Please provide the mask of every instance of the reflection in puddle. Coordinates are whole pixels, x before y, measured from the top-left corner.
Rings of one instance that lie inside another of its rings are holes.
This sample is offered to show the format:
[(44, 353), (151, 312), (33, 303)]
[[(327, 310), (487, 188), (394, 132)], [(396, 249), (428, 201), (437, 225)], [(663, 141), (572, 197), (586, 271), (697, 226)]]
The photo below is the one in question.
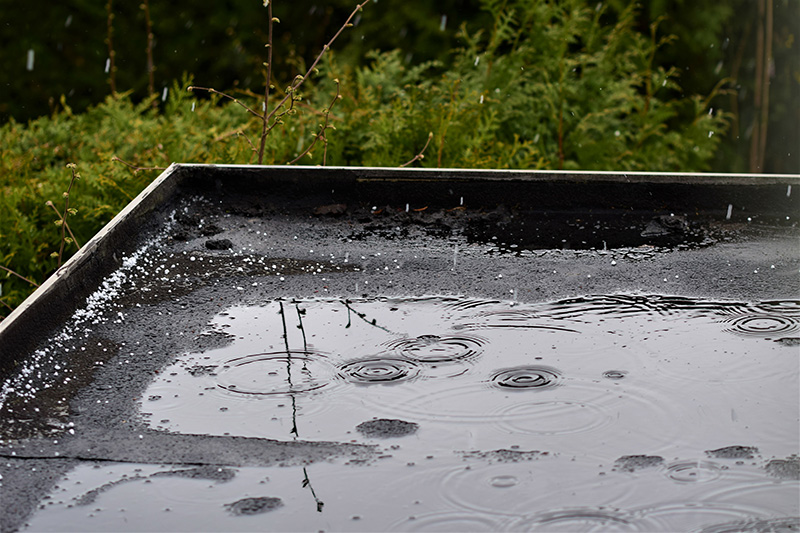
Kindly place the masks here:
[(264, 395), (293, 395), (307, 393), (320, 389), (331, 383), (335, 371), (324, 359), (323, 355), (318, 353), (285, 351), (244, 356), (224, 362), (218, 374), (217, 385), (230, 392), (241, 394)]
[[(791, 301), (748, 303), (703, 301), (671, 296), (611, 295), (532, 304), (450, 298), (272, 301), (258, 307), (233, 307), (216, 316), (205, 335), (223, 332), (235, 339), (230, 345), (182, 355), (156, 378), (142, 396), (140, 408), (151, 427), (177, 433), (368, 443), (380, 446), (380, 456), (368, 464), (329, 463), (280, 468), (221, 469), (218, 480), (211, 469), (193, 476), (161, 473), (191, 471), (176, 467), (105, 465), (97, 472), (83, 465), (67, 476), (48, 506), (33, 518), (31, 529), (55, 528), (69, 516), (82, 529), (120, 529), (124, 520), (153, 529), (211, 529), (456, 531), (626, 531), (727, 530), (742, 524), (770, 525), (789, 530), (798, 525), (800, 485), (796, 475), (776, 475), (774, 464), (795, 473), (800, 409), (797, 402), (798, 362), (795, 350), (775, 341), (797, 332), (800, 303)], [(83, 496), (91, 505), (73, 506)]]

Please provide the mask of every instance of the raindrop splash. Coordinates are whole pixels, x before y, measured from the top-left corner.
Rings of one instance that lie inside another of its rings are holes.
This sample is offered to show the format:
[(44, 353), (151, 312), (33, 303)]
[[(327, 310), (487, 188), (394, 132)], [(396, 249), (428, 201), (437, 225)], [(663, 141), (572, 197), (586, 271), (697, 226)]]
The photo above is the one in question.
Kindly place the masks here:
[(415, 378), (419, 373), (419, 366), (413, 362), (404, 359), (382, 358), (374, 358), (349, 362), (340, 367), (340, 376), (350, 382), (358, 384), (388, 384), (401, 382)]
[(415, 338), (400, 339), (386, 344), (388, 348), (404, 357), (414, 361), (426, 363), (447, 362), (452, 362), (476, 357), (482, 352), (482, 348), (486, 341), (478, 336), (450, 336), (422, 335)]
[(542, 390), (557, 387), (561, 379), (561, 373), (557, 369), (544, 366), (525, 366), (500, 370), (493, 375), (490, 382), (493, 386), (506, 390)]

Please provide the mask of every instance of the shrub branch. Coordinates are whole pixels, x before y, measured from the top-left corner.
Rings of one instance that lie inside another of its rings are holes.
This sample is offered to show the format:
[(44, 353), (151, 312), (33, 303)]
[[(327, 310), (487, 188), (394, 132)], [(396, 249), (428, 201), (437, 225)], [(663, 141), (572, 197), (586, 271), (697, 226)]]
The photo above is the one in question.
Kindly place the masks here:
[(322, 141), (324, 146), (323, 153), (323, 160), (322, 165), (325, 166), (327, 157), (327, 145), (328, 141), (326, 135), (326, 130), (330, 128), (335, 129), (335, 126), (329, 125), (330, 112), (334, 106), (342, 97), (340, 93), (340, 84), (338, 79), (334, 79), (334, 83), (336, 84), (336, 93), (327, 108), (322, 111), (324, 118), (323, 123), (319, 125), (320, 129), (310, 144), (304, 151), (288, 164), (294, 164), (311, 151), (318, 141)]
[(30, 279), (25, 277), (10, 269), (1, 265), (0, 264), (0, 269), (21, 279), (38, 288), (40, 285)]
[[(257, 164), (263, 164), (264, 154), (266, 146), (266, 138), (276, 126), (283, 124), (282, 118), (286, 115), (295, 113), (294, 104), (301, 99), (297, 91), (309, 77), (315, 72), (317, 66), (337, 38), (348, 28), (353, 26), (352, 20), (371, 0), (365, 0), (357, 5), (343, 24), (328, 42), (324, 46), (304, 75), (297, 75), (287, 88), (283, 97), (270, 109), (269, 101), (270, 97), (270, 91), (275, 88), (272, 84), (273, 68), (274, 24), (280, 22), (273, 14), (271, 0), (265, 0), (264, 5), (268, 10), (268, 41), (266, 45), (267, 51), (267, 61), (263, 64), (266, 68), (264, 96), (261, 113), (250, 108), (231, 95), (212, 88), (191, 86), (186, 89), (192, 91), (198, 90), (220, 95), (235, 102), (261, 121), (261, 132), (257, 152)], [(315, 138), (315, 142), (320, 139), (324, 140), (324, 131), (327, 127), (327, 114), (323, 112), (326, 116), (326, 123), (321, 132)]]
[(410, 165), (416, 161), (424, 159), (424, 153), (433, 137), (433, 132), (430, 131), (425, 144), (421, 150), (418, 154), (414, 156), (414, 158), (407, 162), (398, 166), (402, 167), (406, 167)]

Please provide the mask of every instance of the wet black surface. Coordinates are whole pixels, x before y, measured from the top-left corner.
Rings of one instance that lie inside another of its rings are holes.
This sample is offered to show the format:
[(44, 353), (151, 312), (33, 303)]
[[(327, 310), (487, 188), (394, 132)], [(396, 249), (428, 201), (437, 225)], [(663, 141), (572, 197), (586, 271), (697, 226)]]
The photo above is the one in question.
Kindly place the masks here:
[[(701, 312), (697, 298), (713, 299), (716, 313), (731, 313), (721, 326), (736, 337), (776, 343), (787, 357), (795, 357), (800, 326), (800, 232), (794, 219), (737, 212), (726, 221), (724, 204), (717, 213), (648, 209), (567, 211), (521, 204), (481, 202), (461, 191), (426, 201), (417, 192), (388, 203), (362, 198), (341, 203), (319, 195), (304, 200), (272, 194), (260, 199), (220, 188), (194, 190), (150, 217), (146, 231), (117, 250), (115, 273), (103, 281), (89, 280), (97, 292), (62, 319), (66, 327), (31, 326), (37, 348), (3, 361), (3, 401), (0, 410), (0, 530), (11, 531), (21, 527), (60, 477), (80, 464), (132, 464), (167, 465), (154, 479), (202, 479), (212, 483), (233, 483), (233, 469), (282, 465), (298, 467), (339, 458), (357, 464), (369, 463), (385, 452), (365, 442), (306, 442), (302, 427), (282, 440), (225, 435), (178, 434), (151, 428), (138, 411), (139, 400), (154, 406), (171, 398), (148, 399), (147, 388), (180, 353), (208, 353), (239, 340), (223, 330), (208, 331), (208, 324), (221, 312), (236, 306), (256, 306), (282, 299), (287, 317), (295, 311), (292, 298), (331, 298), (350, 303), (342, 308), (350, 323), (388, 329), (383, 320), (364, 311), (358, 300), (429, 295), (468, 296), (474, 302), (556, 302), (554, 314), (570, 320), (577, 301), (582, 313), (646, 312), (668, 317), (677, 312)], [(436, 329), (398, 337), (382, 346), (386, 352), (351, 357), (346, 363), (326, 364), (325, 354), (295, 345), (290, 352), (279, 340), (218, 365), (198, 361), (187, 369), (191, 379), (215, 378), (221, 388), (244, 397), (310, 394), (320, 383), (303, 377), (304, 363), (317, 364), (328, 388), (342, 383), (391, 389), (436, 373), (454, 373), (486, 354), (486, 329), (570, 335), (576, 325), (538, 324), (531, 313), (508, 310), (473, 316), (461, 329), (445, 332)], [(498, 364), (483, 382), (515, 396), (530, 389), (539, 397), (571, 378), (558, 367), (533, 361), (517, 368)], [(615, 465), (619, 471), (662, 470), (680, 481), (686, 476), (714, 477), (713, 465), (675, 460), (659, 450), (633, 449)], [(732, 441), (707, 444), (709, 458), (755, 461), (774, 479), (797, 480), (797, 457), (761, 459), (756, 448)], [(352, 425), (353, 436), (415, 438), (416, 422), (386, 419), (364, 422), (367, 434)], [(574, 519), (623, 524), (632, 520), (630, 516), (595, 510), (557, 511), (536, 518), (545, 524), (567, 524)], [(544, 453), (513, 449), (509, 447), (464, 452), (463, 459), (505, 463), (539, 460)], [(277, 495), (256, 495), (229, 502), (227, 512), (240, 516), (278, 510)], [(259, 381), (255, 390), (244, 379), (253, 368), (291, 367), (294, 380), (288, 389), (274, 388), (271, 381)], [(623, 385), (635, 379), (627, 368), (606, 366), (595, 377), (609, 386)], [(751, 523), (753, 529), (796, 525), (766, 521)]]

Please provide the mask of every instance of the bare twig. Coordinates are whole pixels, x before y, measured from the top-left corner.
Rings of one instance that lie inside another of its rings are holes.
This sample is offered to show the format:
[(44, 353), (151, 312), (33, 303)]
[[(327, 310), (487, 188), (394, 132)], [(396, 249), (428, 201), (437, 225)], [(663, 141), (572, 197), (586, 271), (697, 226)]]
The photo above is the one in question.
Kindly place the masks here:
[[(12, 311), (15, 309), (9, 305), (5, 300), (5, 299), (0, 298), (0, 304), (4, 305), (7, 308), (11, 311)], [(0, 317), (0, 322), (3, 318), (4, 317)]]
[(758, 4), (757, 8), (758, 12), (756, 42), (756, 53), (754, 95), (754, 100), (755, 116), (753, 120), (753, 127), (751, 137), (751, 141), (749, 163), (750, 172), (755, 172), (764, 171), (761, 167), (760, 141), (761, 137), (761, 118), (763, 102), (762, 97), (763, 88), (767, 85), (764, 82), (765, 77), (768, 78), (768, 65), (764, 66), (764, 36), (765, 0), (758, 0)]
[(166, 170), (166, 167), (139, 167), (128, 162), (116, 156), (113, 156), (110, 161), (123, 163), (125, 165), (134, 170), (134, 172), (145, 171)]
[(272, 116), (290, 97), (293, 91), (297, 90), (314, 71), (317, 65), (324, 55), (331, 47), (333, 43), (345, 29), (352, 26), (351, 21), (358, 12), (372, 0), (367, 0), (358, 4), (345, 22), (336, 33), (323, 48), (308, 69), (305, 75), (296, 77), (294, 82), (290, 87), (291, 91), (287, 91), (287, 95), (276, 105), (275, 109), (267, 115), (266, 119), (269, 120)]
[(263, 120), (263, 115), (255, 111), (242, 102), (238, 99), (232, 96), (225, 93), (212, 88), (203, 87), (195, 86), (189, 86), (186, 90), (191, 91), (200, 90), (216, 94), (231, 100), (242, 107), (248, 112), (257, 117)]
[(263, 105), (262, 128), (257, 161), (259, 165), (263, 163), (263, 158), (266, 142), (266, 138), (272, 128), (269, 128), (269, 94), (272, 87), (273, 45), (273, 27), (274, 23), (277, 19), (273, 17), (272, 4), (272, 0), (265, 0), (265, 3), (268, 8), (268, 28), (267, 61), (266, 65), (267, 69), (266, 76)]
[(764, 41), (765, 45), (764, 60), (762, 83), (762, 100), (759, 120), (760, 124), (758, 131), (760, 135), (758, 151), (758, 163), (759, 171), (763, 172), (764, 163), (766, 154), (766, 149), (768, 125), (770, 90), (770, 82), (772, 66), (773, 17), (773, 0), (767, 0), (766, 4), (765, 25), (765, 32)]
[(426, 142), (422, 149), (414, 158), (409, 161), (405, 163), (400, 165), (400, 167), (406, 167), (410, 165), (416, 161), (424, 159), (424, 153), (433, 137), (433, 132), (429, 132), (429, 134)]
[(65, 202), (65, 208), (60, 220), (55, 223), (61, 228), (61, 242), (59, 250), (57, 254), (58, 260), (58, 268), (62, 265), (63, 252), (67, 241), (66, 235), (67, 217), (76, 212), (74, 209), (70, 210), (70, 192), (75, 182), (80, 178), (80, 174), (76, 170), (77, 166), (73, 163), (67, 164), (67, 168), (70, 168), (72, 175), (67, 191), (63, 195)]
[[(258, 165), (263, 163), (266, 146), (266, 139), (276, 126), (283, 124), (282, 118), (287, 115), (296, 113), (294, 106), (300, 99), (297, 90), (316, 70), (318, 64), (334, 42), (346, 28), (354, 26), (351, 22), (358, 12), (372, 0), (365, 0), (357, 5), (345, 22), (323, 48), (314, 60), (304, 75), (297, 75), (287, 88), (283, 97), (270, 109), (270, 93), (274, 88), (272, 83), (273, 67), (274, 24), (279, 21), (273, 14), (271, 0), (264, 0), (264, 5), (268, 10), (268, 30), (267, 55), (265, 79), (264, 98), (262, 102), (262, 112), (258, 112), (243, 103), (235, 97), (212, 88), (193, 86), (187, 88), (191, 91), (200, 90), (219, 95), (236, 103), (261, 121), (261, 133), (256, 151)], [(330, 108), (326, 112), (322, 113), (325, 117), (325, 123), (310, 146), (300, 157), (306, 154), (317, 141), (321, 140), (326, 144), (325, 130), (333, 126), (328, 125)], [(322, 159), (324, 164), (327, 154), (327, 145)], [(245, 136), (253, 149), (256, 145)], [(337, 99), (340, 94), (337, 83)], [(137, 168), (132, 165), (128, 164), (132, 168)]]
[[(69, 232), (69, 234), (77, 248), (80, 249), (80, 246), (72, 231), (68, 224), (65, 223), (67, 231)], [(63, 218), (63, 214), (61, 214), (53, 203), (54, 202), (47, 200), (46, 205), (52, 208), (60, 218)]]
[(29, 279), (8, 268), (1, 265), (0, 266), (0, 270), (6, 271), (7, 272), (23, 280), (36, 287), (39, 287), (39, 284)]
[[(154, 36), (152, 30), (152, 28), (149, 5), (149, 0), (144, 0), (141, 8), (144, 10), (145, 16), (147, 35), (147, 45), (146, 49), (147, 57), (148, 87), (148, 92), (151, 97), (155, 94), (154, 83), (154, 75), (155, 67), (153, 59)], [(153, 107), (157, 107), (157, 102), (155, 98), (152, 100)]]
[(214, 142), (218, 142), (224, 139), (236, 136), (237, 137), (243, 137), (250, 146), (251, 150), (253, 153), (250, 158), (250, 161), (252, 161), (252, 156), (257, 155), (258, 149), (254, 144), (250, 138), (241, 130), (235, 130), (220, 135), (213, 139)]
[(329, 124), (329, 119), (330, 113), (333, 107), (342, 97), (340, 93), (340, 84), (338, 79), (334, 79), (336, 86), (336, 93), (327, 108), (322, 111), (324, 118), (324, 122), (320, 126), (320, 130), (314, 137), (310, 145), (296, 158), (287, 164), (293, 164), (300, 160), (304, 156), (309, 153), (318, 141), (322, 141), (324, 146), (323, 153), (323, 166), (326, 166), (327, 152), (327, 145), (328, 141), (326, 135), (326, 131), (329, 127), (335, 129), (335, 127)]
[(113, 21), (114, 17), (113, 10), (113, 0), (108, 0), (106, 7), (107, 15), (107, 40), (109, 68), (109, 83), (112, 95), (112, 96), (116, 97), (116, 87), (115, 76), (116, 72), (115, 61), (115, 52), (113, 46)]

